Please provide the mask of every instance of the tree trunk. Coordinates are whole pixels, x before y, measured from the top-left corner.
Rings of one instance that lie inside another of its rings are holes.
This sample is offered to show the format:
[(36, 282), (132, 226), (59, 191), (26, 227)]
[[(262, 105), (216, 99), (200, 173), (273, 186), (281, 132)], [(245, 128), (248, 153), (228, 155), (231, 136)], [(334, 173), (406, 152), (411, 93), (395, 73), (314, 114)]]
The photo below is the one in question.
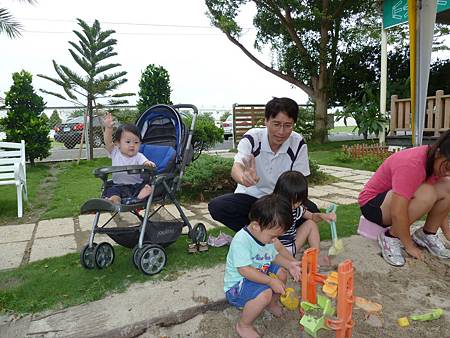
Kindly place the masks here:
[(318, 94), (315, 99), (315, 110), (314, 125), (314, 129), (312, 137), (312, 142), (321, 144), (327, 142), (327, 99), (326, 95), (322, 95)]
[(93, 130), (92, 126), (93, 122), (93, 117), (92, 100), (89, 96), (88, 98), (87, 105), (89, 117), (89, 121), (88, 126), (89, 126), (88, 131), (88, 140), (89, 146), (88, 160), (92, 160), (94, 159), (93, 154)]
[(328, 16), (329, 4), (329, 0), (322, 0), (322, 15), (320, 25), (320, 38), (319, 61), (319, 70), (318, 79), (316, 76), (312, 82), (314, 90), (315, 109), (314, 128), (312, 139), (313, 142), (321, 144), (326, 142), (328, 133), (327, 126), (328, 91), (328, 54), (327, 47), (329, 39), (329, 28), (330, 24)]

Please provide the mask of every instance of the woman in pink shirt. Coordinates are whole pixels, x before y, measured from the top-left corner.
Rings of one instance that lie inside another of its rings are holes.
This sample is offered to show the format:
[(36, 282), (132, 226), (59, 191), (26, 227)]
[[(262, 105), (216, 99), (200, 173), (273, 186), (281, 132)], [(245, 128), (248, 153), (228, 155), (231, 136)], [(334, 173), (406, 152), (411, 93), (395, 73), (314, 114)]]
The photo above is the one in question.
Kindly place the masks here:
[[(365, 186), (359, 196), (358, 200), (362, 213), (366, 219), (382, 226), (391, 228), (378, 236), (378, 242), (381, 248), (383, 258), (390, 264), (396, 266), (402, 266), (406, 263), (401, 250), (402, 245), (408, 254), (419, 259), (423, 258), (422, 252), (417, 246), (426, 247), (430, 253), (441, 258), (450, 259), (450, 253), (436, 233), (440, 226), (446, 238), (450, 241), (450, 228), (448, 222), (448, 215), (450, 211), (450, 130), (447, 130), (433, 145), (415, 147), (395, 153), (385, 160)], [(427, 213), (426, 223), (410, 236), (410, 226)]]

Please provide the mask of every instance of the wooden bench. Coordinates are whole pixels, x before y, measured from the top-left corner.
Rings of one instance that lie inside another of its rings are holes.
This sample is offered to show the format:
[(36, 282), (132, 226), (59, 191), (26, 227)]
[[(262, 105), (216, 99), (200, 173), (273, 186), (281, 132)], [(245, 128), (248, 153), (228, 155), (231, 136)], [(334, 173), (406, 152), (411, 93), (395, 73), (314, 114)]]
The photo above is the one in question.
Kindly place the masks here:
[(27, 194), (25, 152), (25, 142), (23, 139), (21, 143), (5, 142), (0, 142), (0, 185), (15, 185), (17, 190), (18, 217), (23, 217), (23, 208), (22, 195), (27, 202)]

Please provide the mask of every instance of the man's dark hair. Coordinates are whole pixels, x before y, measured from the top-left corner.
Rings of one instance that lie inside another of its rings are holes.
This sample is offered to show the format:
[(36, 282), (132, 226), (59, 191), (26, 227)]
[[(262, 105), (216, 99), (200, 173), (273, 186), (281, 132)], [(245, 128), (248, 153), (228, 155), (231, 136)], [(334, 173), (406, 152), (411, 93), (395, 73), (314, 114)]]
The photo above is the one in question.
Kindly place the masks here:
[(141, 135), (140, 131), (136, 125), (132, 124), (125, 124), (120, 126), (119, 126), (114, 135), (114, 141), (119, 142), (121, 138), (123, 132), (126, 131), (131, 133), (135, 135), (141, 140)]
[(261, 229), (261, 230), (281, 227), (285, 233), (290, 228), (293, 222), (292, 210), (291, 205), (286, 199), (277, 195), (271, 194), (260, 198), (251, 207), (249, 214), (249, 219), (258, 223)]
[(275, 97), (267, 103), (265, 107), (265, 117), (267, 121), (271, 118), (275, 118), (278, 114), (278, 113), (282, 112), (286, 113), (289, 117), (293, 119), (294, 123), (296, 123), (299, 111), (298, 105), (294, 100), (285, 97), (281, 98), (277, 98)]
[(280, 195), (285, 198), (293, 204), (300, 202), (302, 205), (307, 200), (308, 194), (308, 186), (307, 181), (304, 175), (297, 171), (287, 171), (280, 175), (276, 183), (273, 193)]
[(447, 160), (443, 164), (450, 161), (450, 129), (441, 135), (439, 139), (435, 143), (429, 147), (427, 154), (426, 168), (426, 172), (427, 178), (433, 174), (434, 166), (434, 162), (438, 154), (442, 156)]

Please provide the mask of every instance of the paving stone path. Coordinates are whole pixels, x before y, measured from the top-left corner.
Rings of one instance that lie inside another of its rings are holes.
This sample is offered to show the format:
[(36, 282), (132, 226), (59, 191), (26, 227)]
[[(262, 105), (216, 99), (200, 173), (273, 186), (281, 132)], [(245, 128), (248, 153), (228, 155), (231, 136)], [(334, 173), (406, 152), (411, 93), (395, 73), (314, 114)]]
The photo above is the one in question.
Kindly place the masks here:
[[(74, 218), (65, 218), (40, 221), (34, 224), (6, 225), (0, 227), (0, 270), (11, 269), (28, 263), (46, 258), (64, 255), (73, 252), (79, 252), (87, 242), (92, 226), (94, 215), (81, 215)], [(326, 208), (331, 202), (339, 205), (356, 203), (357, 197), (363, 186), (371, 176), (373, 172), (330, 166), (320, 166), (320, 169), (326, 173), (339, 178), (340, 181), (329, 185), (309, 187), (309, 196), (321, 208)], [(192, 225), (201, 222), (209, 229), (223, 225), (214, 221), (209, 214), (206, 203), (191, 204), (182, 206)], [(108, 226), (125, 226), (138, 224), (138, 219), (128, 212), (115, 217)], [(106, 241), (115, 244), (107, 235), (96, 235), (96, 242)], [(165, 207), (170, 214), (178, 216), (178, 213), (174, 205), (170, 205)], [(101, 220), (106, 221), (110, 215), (102, 214)]]

